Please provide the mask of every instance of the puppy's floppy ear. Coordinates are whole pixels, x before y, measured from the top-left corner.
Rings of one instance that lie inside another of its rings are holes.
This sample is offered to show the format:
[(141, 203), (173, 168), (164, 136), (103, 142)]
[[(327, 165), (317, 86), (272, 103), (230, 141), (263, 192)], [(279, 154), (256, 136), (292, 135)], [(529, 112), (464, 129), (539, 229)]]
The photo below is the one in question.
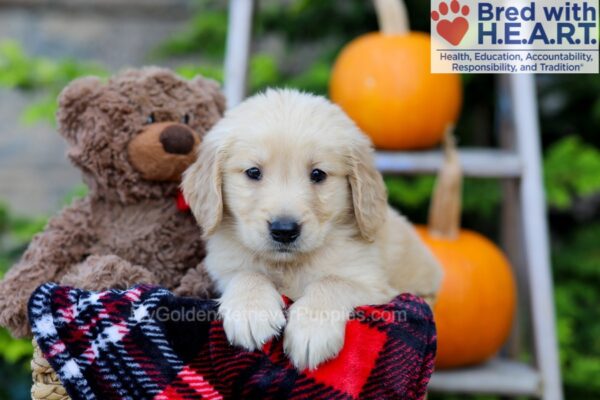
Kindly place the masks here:
[(192, 212), (199, 224), (202, 228), (204, 237), (213, 233), (221, 221), (223, 213), (222, 174), (223, 165), (225, 151), (222, 147), (221, 141), (208, 138), (200, 146), (198, 159), (184, 172), (181, 186), (184, 197), (188, 203)]
[(366, 138), (360, 138), (364, 140), (356, 141), (350, 150), (350, 161), (351, 171), (349, 176), (355, 217), (362, 237), (368, 241), (373, 241), (377, 231), (385, 221), (387, 213), (387, 192), (381, 175), (376, 169), (374, 165), (373, 150)]

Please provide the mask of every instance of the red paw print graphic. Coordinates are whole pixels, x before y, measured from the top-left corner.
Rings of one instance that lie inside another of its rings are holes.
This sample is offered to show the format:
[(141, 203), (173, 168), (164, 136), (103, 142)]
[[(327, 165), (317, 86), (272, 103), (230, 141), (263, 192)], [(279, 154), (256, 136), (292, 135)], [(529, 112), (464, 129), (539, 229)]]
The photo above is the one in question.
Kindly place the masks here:
[[(431, 11), (431, 19), (436, 22), (436, 29), (439, 35), (454, 46), (459, 44), (467, 32), (469, 24), (465, 17), (469, 15), (470, 11), (469, 7), (465, 4), (462, 8), (458, 0), (452, 0), (450, 3), (450, 8), (444, 0), (439, 4), (438, 11)], [(452, 20), (450, 19), (455, 16), (457, 17)]]

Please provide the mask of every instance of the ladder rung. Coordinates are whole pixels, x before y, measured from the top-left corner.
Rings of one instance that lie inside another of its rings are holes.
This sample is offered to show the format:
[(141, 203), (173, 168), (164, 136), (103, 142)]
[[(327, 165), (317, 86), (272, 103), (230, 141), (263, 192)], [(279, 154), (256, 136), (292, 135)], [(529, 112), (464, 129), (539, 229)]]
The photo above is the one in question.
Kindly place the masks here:
[[(460, 158), (465, 176), (499, 178), (516, 178), (521, 176), (521, 163), (517, 154), (513, 151), (479, 148), (464, 148), (459, 150)], [(388, 174), (436, 174), (443, 162), (443, 153), (439, 150), (421, 151), (399, 152), (376, 151), (376, 166), (382, 172)]]
[(541, 381), (539, 373), (527, 364), (509, 360), (497, 358), (478, 366), (454, 370), (446, 370), (434, 372), (428, 389), (433, 392), (440, 392), (474, 394), (525, 395), (534, 396), (541, 394)]

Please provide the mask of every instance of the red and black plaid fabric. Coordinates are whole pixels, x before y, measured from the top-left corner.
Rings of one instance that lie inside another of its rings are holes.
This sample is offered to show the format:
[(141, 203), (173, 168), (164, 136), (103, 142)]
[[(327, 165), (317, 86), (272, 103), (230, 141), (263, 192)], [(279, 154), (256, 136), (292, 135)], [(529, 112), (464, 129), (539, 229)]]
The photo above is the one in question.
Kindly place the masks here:
[(215, 301), (176, 297), (165, 289), (141, 285), (125, 291), (92, 292), (45, 283), (35, 291), (29, 302), (29, 315), (33, 333), (46, 358), (58, 374), (72, 400), (111, 399), (404, 399), (410, 400), (423, 398), (433, 367), (436, 344), (435, 329), (430, 308), (420, 299), (404, 293), (386, 305), (359, 307), (347, 324), (345, 346), (337, 358), (322, 365), (316, 370), (299, 372), (290, 364), (282, 351), (282, 341), (276, 340), (267, 344), (262, 352), (248, 352), (229, 345), (217, 315)]

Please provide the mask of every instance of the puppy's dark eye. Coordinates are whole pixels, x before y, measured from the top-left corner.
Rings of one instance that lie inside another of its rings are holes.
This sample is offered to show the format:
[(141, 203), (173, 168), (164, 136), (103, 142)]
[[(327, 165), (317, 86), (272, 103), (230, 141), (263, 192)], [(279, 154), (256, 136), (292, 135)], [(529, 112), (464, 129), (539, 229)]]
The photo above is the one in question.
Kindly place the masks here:
[(245, 173), (248, 177), (249, 178), (253, 180), (259, 180), (262, 178), (262, 174), (260, 169), (256, 167), (253, 167), (246, 170)]
[(327, 175), (325, 172), (319, 169), (313, 169), (311, 172), (310, 177), (311, 181), (315, 183), (318, 183), (323, 181), (326, 179)]
[(189, 124), (190, 120), (190, 118), (189, 114), (185, 114), (185, 115), (181, 117), (181, 123), (186, 124), (186, 125)]
[(154, 113), (150, 113), (147, 118), (146, 123), (148, 124), (152, 124), (156, 122), (155, 118)]

